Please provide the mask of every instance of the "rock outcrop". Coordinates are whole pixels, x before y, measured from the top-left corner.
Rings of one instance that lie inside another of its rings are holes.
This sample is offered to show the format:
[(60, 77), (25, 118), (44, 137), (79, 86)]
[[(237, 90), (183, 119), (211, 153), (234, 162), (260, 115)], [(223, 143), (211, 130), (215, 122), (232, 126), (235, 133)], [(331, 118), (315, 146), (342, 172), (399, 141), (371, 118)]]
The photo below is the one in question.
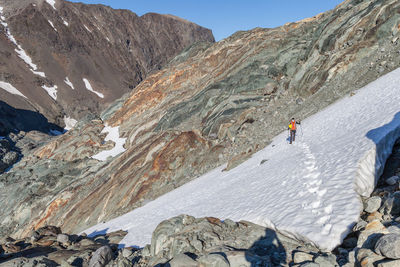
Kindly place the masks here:
[(117, 10), (101, 5), (88, 5), (60, 0), (51, 1), (37, 0), (16, 1), (12, 0), (1, 0), (0, 53), (2, 59), (0, 65), (0, 99), (15, 108), (33, 111), (41, 113), (52, 123), (65, 127), (65, 118), (80, 119), (88, 113), (98, 114), (111, 103), (126, 93), (130, 92), (147, 76), (153, 71), (158, 70), (185, 48), (197, 42), (215, 42), (211, 31), (177, 17), (152, 13), (139, 16), (128, 10)]
[[(350, 93), (382, 75), (400, 66), (400, 57), (398, 39), (400, 35), (400, 3), (396, 1), (362, 1), (348, 0), (333, 10), (312, 18), (273, 29), (256, 29), (246, 32), (239, 32), (224, 40), (213, 45), (203, 43), (193, 46), (171, 61), (168, 66), (148, 77), (136, 87), (135, 91), (103, 112), (101, 117), (87, 118), (66, 134), (36, 149), (32, 155), (24, 157), (9, 173), (0, 176), (0, 200), (3, 204), (0, 234), (11, 233), (18, 237), (47, 224), (62, 226), (66, 231), (78, 232), (100, 222), (116, 217), (145, 203), (191, 180), (222, 163), (229, 161), (228, 168), (233, 167), (267, 144), (273, 136), (284, 129), (288, 119), (294, 114), (300, 119), (316, 112), (346, 94)], [(125, 152), (105, 161), (98, 161), (92, 158), (98, 152), (111, 149), (114, 145), (113, 141), (104, 142), (105, 133), (101, 133), (105, 126), (118, 127), (120, 138), (127, 138), (124, 146)]]

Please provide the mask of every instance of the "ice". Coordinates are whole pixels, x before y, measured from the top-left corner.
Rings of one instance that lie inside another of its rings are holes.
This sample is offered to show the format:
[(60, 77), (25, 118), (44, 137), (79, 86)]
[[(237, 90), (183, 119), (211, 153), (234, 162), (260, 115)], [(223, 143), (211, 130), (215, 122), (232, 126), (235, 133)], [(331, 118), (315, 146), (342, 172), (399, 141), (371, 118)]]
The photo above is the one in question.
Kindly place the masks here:
[(261, 225), (273, 227), (290, 236), (303, 240), (309, 240), (324, 250), (333, 250), (343, 239), (358, 220), (362, 209), (360, 195), (369, 196), (372, 192), (396, 139), (400, 136), (400, 68), (355, 92), (354, 96), (344, 98), (303, 121), (299, 127), (297, 139), (292, 146), (287, 143), (287, 132), (282, 133), (274, 138), (271, 144), (231, 171), (224, 171), (222, 166), (124, 215), (105, 223), (100, 223), (84, 232), (127, 230), (128, 234), (120, 243), (129, 246), (143, 246), (151, 242), (151, 234), (161, 221), (182, 214), (187, 214), (198, 217), (211, 216), (223, 219), (229, 218), (236, 221), (245, 220)]
[(64, 116), (64, 121), (65, 125), (66, 125), (64, 129), (67, 131), (72, 129), (77, 123), (77, 120), (74, 119), (70, 117)]
[(69, 24), (65, 19), (64, 20), (63, 18), (63, 22), (68, 28)]
[(44, 86), (41, 87), (46, 90), (49, 95), (55, 100), (57, 100), (57, 88), (59, 88), (55, 85), (51, 87), (49, 87), (44, 85)]
[(87, 89), (92, 92), (99, 96), (100, 98), (104, 98), (104, 95), (103, 94), (98, 92), (94, 90), (93, 89), (89, 81), (85, 78), (83, 78), (83, 80)]
[(55, 4), (57, 2), (54, 0), (46, 0), (47, 3), (53, 7), (53, 9), (57, 10), (56, 9)]
[(72, 83), (67, 76), (65, 80), (64, 81), (64, 82), (73, 89), (75, 89), (73, 84)]
[(125, 144), (126, 138), (120, 138), (119, 131), (119, 127), (112, 127), (105, 125), (105, 127), (102, 131), (102, 133), (108, 133), (105, 139), (103, 140), (106, 142), (112, 140), (115, 144), (114, 148), (110, 150), (103, 151), (91, 157), (98, 160), (103, 161), (107, 160), (108, 157), (114, 157), (125, 151), (125, 148), (122, 146)]
[(24, 95), (12, 85), (8, 83), (0, 81), (0, 88), (1, 88), (12, 94), (21, 96), (25, 98), (27, 97)]

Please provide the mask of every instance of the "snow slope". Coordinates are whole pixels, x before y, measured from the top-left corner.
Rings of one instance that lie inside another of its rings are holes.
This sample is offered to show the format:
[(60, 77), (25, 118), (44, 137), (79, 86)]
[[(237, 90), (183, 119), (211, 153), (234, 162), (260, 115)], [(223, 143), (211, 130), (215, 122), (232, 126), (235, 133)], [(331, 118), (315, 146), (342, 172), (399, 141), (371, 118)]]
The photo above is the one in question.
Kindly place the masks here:
[(355, 92), (354, 96), (345, 98), (303, 121), (299, 129), (297, 142), (290, 146), (286, 141), (287, 133), (283, 132), (275, 138), (271, 144), (239, 166), (227, 172), (222, 172), (223, 167), (218, 168), (191, 182), (145, 205), (111, 221), (90, 228), (86, 232), (123, 230), (128, 230), (128, 234), (120, 243), (129, 246), (142, 246), (150, 243), (152, 232), (161, 221), (180, 214), (189, 214), (197, 217), (211, 216), (223, 219), (246, 220), (262, 225), (275, 227), (279, 230), (299, 239), (311, 241), (324, 250), (331, 250), (340, 243), (354, 223), (358, 220), (362, 205), (359, 194), (368, 196), (374, 188), (376, 175), (381, 173), (385, 162), (390, 153), (396, 138), (400, 136), (400, 68)]

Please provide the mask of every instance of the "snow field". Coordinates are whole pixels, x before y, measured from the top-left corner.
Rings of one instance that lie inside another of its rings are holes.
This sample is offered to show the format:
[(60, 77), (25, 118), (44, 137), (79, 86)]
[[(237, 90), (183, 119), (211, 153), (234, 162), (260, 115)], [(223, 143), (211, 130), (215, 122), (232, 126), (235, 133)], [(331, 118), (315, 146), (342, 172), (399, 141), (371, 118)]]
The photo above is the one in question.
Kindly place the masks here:
[(103, 98), (104, 98), (104, 95), (103, 94), (98, 92), (93, 89), (89, 81), (87, 80), (89, 79), (83, 78), (83, 80), (87, 89), (88, 90), (96, 94), (98, 97)]
[(126, 150), (123, 146), (125, 144), (126, 138), (120, 138), (119, 131), (119, 127), (113, 127), (105, 125), (105, 127), (102, 131), (101, 133), (108, 133), (105, 139), (103, 140), (106, 142), (112, 140), (115, 144), (114, 148), (110, 150), (103, 151), (93, 156), (91, 157), (100, 161), (105, 161), (109, 157), (114, 157), (122, 153)]
[(211, 216), (223, 219), (229, 218), (236, 221), (243, 220), (274, 228), (300, 240), (309, 240), (324, 250), (331, 250), (341, 243), (343, 239), (358, 220), (362, 206), (359, 194), (367, 196), (372, 192), (376, 182), (376, 175), (380, 174), (396, 138), (400, 136), (400, 68), (358, 90), (353, 97), (346, 97), (303, 121), (299, 129), (296, 142), (290, 146), (286, 140), (288, 133), (284, 132), (274, 138), (271, 144), (234, 169), (224, 172), (222, 166), (116, 219), (89, 228), (85, 232), (127, 230), (128, 234), (120, 243), (127, 246), (143, 246), (150, 243), (152, 232), (161, 221), (182, 214), (187, 214), (198, 217)]
[(25, 98), (27, 97), (24, 95), (18, 90), (13, 86), (11, 84), (4, 82), (0, 81), (0, 88), (1, 88), (8, 92), (12, 94), (21, 96)]

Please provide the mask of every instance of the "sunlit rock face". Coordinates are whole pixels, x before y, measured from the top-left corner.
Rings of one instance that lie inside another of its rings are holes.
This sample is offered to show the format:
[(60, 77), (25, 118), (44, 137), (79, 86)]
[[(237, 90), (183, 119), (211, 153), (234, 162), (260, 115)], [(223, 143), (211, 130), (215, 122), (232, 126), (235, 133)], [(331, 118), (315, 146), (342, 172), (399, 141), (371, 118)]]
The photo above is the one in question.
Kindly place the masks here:
[(53, 1), (35, 0), (16, 1), (12, 0), (0, 0), (1, 13), (0, 38), (0, 51), (2, 60), (0, 66), (0, 81), (14, 87), (20, 94), (13, 93), (4, 89), (0, 82), (0, 99), (15, 108), (25, 109), (40, 112), (51, 122), (63, 127), (65, 126), (64, 116), (79, 119), (89, 113), (99, 114), (104, 108), (124, 94), (133, 91), (138, 84), (153, 71), (158, 70), (185, 48), (199, 41), (215, 42), (211, 31), (195, 24), (173, 16), (150, 13), (139, 17), (129, 10), (117, 10), (101, 5), (88, 5), (60, 0)]

